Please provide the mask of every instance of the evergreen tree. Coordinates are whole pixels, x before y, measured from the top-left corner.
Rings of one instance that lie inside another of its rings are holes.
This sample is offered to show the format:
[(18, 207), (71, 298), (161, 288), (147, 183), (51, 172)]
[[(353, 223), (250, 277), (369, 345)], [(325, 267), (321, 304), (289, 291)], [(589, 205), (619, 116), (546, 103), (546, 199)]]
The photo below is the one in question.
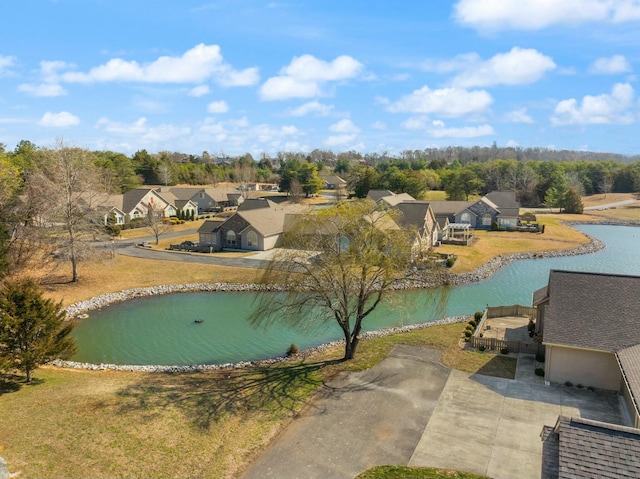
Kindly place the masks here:
[(72, 356), (76, 349), (74, 340), (68, 336), (74, 327), (73, 323), (65, 323), (66, 314), (61, 304), (44, 298), (38, 285), (31, 279), (7, 280), (0, 291), (0, 362), (10, 369), (17, 369), (25, 373), (27, 383), (31, 383), (33, 371), (40, 365), (59, 358), (66, 359)]
[(564, 204), (565, 212), (571, 214), (582, 214), (584, 209), (581, 197), (577, 190), (573, 188), (570, 188), (565, 196)]

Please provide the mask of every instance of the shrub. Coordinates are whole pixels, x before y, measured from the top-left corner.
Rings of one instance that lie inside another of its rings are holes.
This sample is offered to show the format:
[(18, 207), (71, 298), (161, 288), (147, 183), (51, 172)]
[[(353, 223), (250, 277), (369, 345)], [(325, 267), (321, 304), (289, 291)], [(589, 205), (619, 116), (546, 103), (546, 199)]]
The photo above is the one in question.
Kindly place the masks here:
[(501, 354), (505, 355), (509, 353), (509, 349), (506, 347), (505, 347), (500, 350)]
[(535, 375), (538, 376), (543, 377), (544, 375), (544, 369), (542, 368), (536, 368), (535, 371)]
[(472, 320), (467, 323), (474, 328), (478, 325), (477, 324), (476, 320)]
[(449, 268), (453, 267), (454, 263), (455, 265), (456, 258), (453, 256), (451, 256), (447, 258), (446, 263), (446, 267)]
[(478, 350), (481, 351), (485, 351), (486, 349), (487, 348), (483, 345), (479, 345), (481, 346), (478, 346)]
[(573, 385), (574, 384), (570, 381), (567, 381), (563, 384), (567, 387), (572, 387)]
[(497, 221), (494, 221), (491, 225), (491, 230), (494, 231), (499, 231), (500, 229), (499, 225)]
[(581, 384), (579, 383), (575, 386), (579, 389), (582, 389), (584, 386)]
[(545, 357), (544, 353), (540, 353), (540, 352), (536, 354), (535, 358), (537, 362), (545, 362)]
[(466, 330), (465, 331), (465, 337), (467, 337), (467, 338), (471, 336), (472, 336), (473, 332), (473, 331), (468, 329)]
[(286, 353), (286, 356), (289, 357), (297, 355), (299, 352), (299, 348), (293, 342), (289, 347)]
[(478, 311), (474, 313), (474, 318), (477, 322), (480, 321), (484, 313), (482, 311)]

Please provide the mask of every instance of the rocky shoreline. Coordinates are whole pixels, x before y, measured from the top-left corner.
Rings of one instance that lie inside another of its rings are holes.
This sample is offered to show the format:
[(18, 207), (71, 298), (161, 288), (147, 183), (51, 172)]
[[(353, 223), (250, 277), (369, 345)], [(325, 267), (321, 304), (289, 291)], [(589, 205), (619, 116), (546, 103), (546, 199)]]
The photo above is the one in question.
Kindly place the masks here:
[[(108, 293), (83, 301), (75, 303), (65, 308), (68, 316), (72, 318), (78, 318), (91, 311), (116, 303), (142, 297), (183, 292), (248, 292), (265, 291), (265, 285), (221, 283), (199, 283), (176, 285), (166, 285), (142, 288), (136, 288), (113, 293)], [(589, 237), (591, 242), (579, 248), (544, 252), (501, 255), (492, 259), (471, 273), (445, 275), (434, 282), (419, 278), (403, 281), (396, 289), (416, 289), (444, 284), (459, 285), (480, 281), (487, 278), (511, 261), (525, 259), (536, 259), (587, 254), (597, 252), (606, 246), (595, 238)], [(289, 360), (288, 356), (264, 360), (222, 364), (175, 366), (151, 365), (125, 365), (84, 363), (57, 360), (49, 363), (56, 366), (79, 369), (151, 372), (189, 372), (222, 369), (242, 368), (250, 366), (267, 365)], [(362, 339), (384, 336), (442, 324), (467, 321), (469, 316), (458, 316), (419, 324), (364, 333)], [(317, 346), (302, 352), (297, 357), (304, 356), (344, 344), (342, 340)], [(638, 226), (639, 223), (611, 222), (612, 225)], [(269, 287), (268, 291), (282, 291), (280, 287)]]

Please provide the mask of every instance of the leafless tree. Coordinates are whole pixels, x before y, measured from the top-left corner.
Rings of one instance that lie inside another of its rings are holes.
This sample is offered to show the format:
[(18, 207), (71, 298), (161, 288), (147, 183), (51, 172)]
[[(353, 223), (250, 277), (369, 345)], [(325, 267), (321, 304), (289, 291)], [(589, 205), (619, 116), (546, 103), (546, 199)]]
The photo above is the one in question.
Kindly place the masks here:
[(97, 253), (95, 240), (104, 237), (105, 232), (99, 208), (104, 197), (101, 193), (100, 178), (90, 152), (76, 147), (68, 147), (59, 139), (55, 148), (42, 150), (41, 165), (28, 177), (32, 215), (32, 224), (45, 228), (56, 250), (56, 259), (70, 262), (72, 270), (72, 282), (78, 282), (78, 263)]
[[(381, 209), (368, 199), (349, 202), (343, 202), (334, 207), (314, 213), (299, 215), (284, 236), (284, 248), (279, 251), (264, 271), (261, 282), (266, 285), (284, 285), (288, 291), (282, 294), (260, 293), (256, 310), (251, 315), (252, 322), (267, 324), (274, 321), (288, 321), (291, 325), (301, 326), (314, 321), (335, 321), (342, 331), (345, 341), (344, 359), (352, 359), (355, 355), (364, 321), (379, 305), (391, 299), (391, 290), (412, 275), (411, 262), (415, 233), (401, 230), (391, 216), (393, 212)], [(432, 298), (442, 298), (436, 292)]]

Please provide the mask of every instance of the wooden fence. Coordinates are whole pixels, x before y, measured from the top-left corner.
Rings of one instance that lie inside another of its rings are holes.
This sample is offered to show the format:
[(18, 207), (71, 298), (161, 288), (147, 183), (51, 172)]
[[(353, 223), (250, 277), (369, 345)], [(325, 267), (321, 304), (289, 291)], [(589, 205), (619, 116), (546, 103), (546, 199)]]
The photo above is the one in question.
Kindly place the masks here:
[(524, 316), (535, 320), (536, 313), (536, 309), (532, 307), (519, 305), (506, 306), (487, 307), (475, 330), (474, 334), (469, 338), (468, 344), (473, 348), (478, 349), (482, 347), (487, 351), (500, 352), (504, 349), (508, 350), (509, 352), (536, 355), (540, 353), (544, 354), (545, 346), (537, 342), (511, 341), (495, 338), (489, 338), (479, 337), (484, 330), (487, 319), (512, 316)]

